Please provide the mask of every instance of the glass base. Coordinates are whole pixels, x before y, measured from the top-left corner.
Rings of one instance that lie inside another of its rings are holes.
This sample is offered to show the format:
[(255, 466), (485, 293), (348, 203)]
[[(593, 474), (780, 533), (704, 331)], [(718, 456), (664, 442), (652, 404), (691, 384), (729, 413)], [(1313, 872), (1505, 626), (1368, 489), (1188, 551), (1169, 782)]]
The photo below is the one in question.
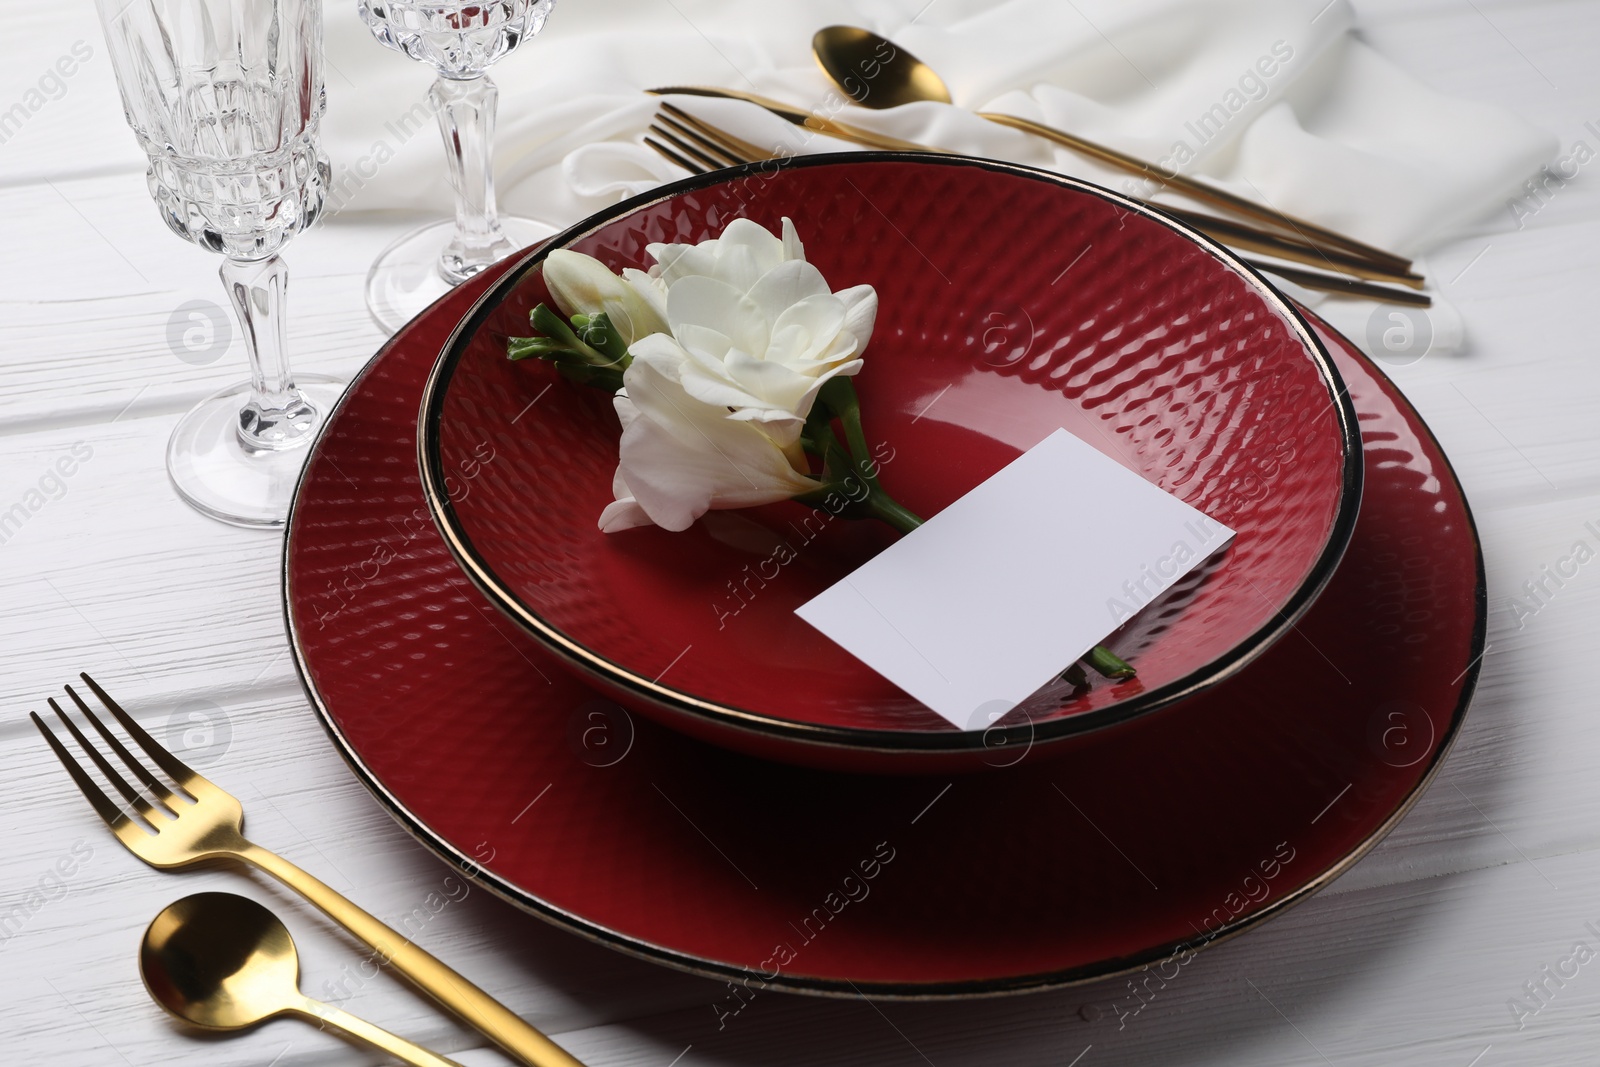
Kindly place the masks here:
[(277, 528), (284, 526), (299, 474), (323, 420), (334, 407), (345, 386), (341, 380), (321, 375), (296, 375), (296, 386), (317, 411), (316, 426), (296, 444), (282, 449), (247, 453), (238, 435), (240, 413), (252, 394), (248, 381), (224, 389), (201, 401), (180, 420), (168, 441), (166, 470), (179, 495), (198, 511), (220, 521), (244, 527)]
[[(455, 234), (455, 221), (447, 219), (423, 226), (400, 237), (380, 254), (369, 271), (366, 282), (367, 307), (373, 318), (386, 333), (392, 334), (452, 288), (454, 283), (447, 281), (440, 269), (440, 256)], [(504, 231), (517, 251), (556, 233), (555, 227), (525, 218), (501, 216), (499, 220)]]

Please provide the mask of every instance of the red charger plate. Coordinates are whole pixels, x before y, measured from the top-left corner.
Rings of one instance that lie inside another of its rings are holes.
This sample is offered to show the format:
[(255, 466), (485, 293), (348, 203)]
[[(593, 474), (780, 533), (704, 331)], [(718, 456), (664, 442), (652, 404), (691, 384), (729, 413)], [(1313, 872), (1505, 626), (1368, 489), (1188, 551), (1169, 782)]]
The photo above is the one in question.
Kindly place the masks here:
[[(648, 266), (647, 242), (705, 240), (742, 216), (773, 230), (791, 216), (812, 260), (834, 285), (872, 283), (881, 295), (878, 320), (858, 384), (867, 431), (884, 457), (884, 485), (916, 513), (932, 516), (1061, 426), (1238, 533), (1230, 545), (1137, 615), (1106, 643), (1138, 666), (1139, 678), (1075, 693), (1065, 681), (1044, 688), (990, 730), (957, 730), (793, 613), (899, 536), (877, 523), (845, 521), (794, 503), (710, 514), (681, 534), (648, 527), (604, 536), (596, 523), (611, 494), (619, 427), (608, 396), (562, 379), (547, 365), (506, 360), (506, 337), (529, 334), (528, 310), (549, 298), (536, 251), (488, 291), (445, 348), (423, 398), (421, 463), (428, 503), (464, 571), (509, 618), (618, 700), (677, 729), (756, 755), (835, 769), (917, 774), (982, 768), (986, 743), (1034, 744), (1041, 756), (1073, 737), (1182, 700), (1229, 675), (1287, 631), (1331, 577), (1358, 513), (1362, 467), (1354, 413), (1327, 355), (1295, 310), (1230, 253), (1145, 206), (1057, 174), (972, 158), (850, 153), (726, 171), (691, 179), (593, 217), (548, 243), (593, 254), (613, 269)], [(1084, 521), (1093, 521), (1097, 501), (1083, 499)]]
[(1318, 325), (1355, 401), (1365, 446), (1367, 493), (1346, 557), (1323, 594), (1290, 635), (1233, 678), (1182, 704), (1082, 738), (1076, 751), (1044, 763), (1009, 745), (987, 753), (1003, 770), (961, 777), (866, 777), (806, 770), (738, 755), (633, 717), (558, 668), (550, 654), (503, 619), (462, 575), (429, 519), (414, 463), (416, 411), (427, 374), (448, 335), (502, 268), (457, 290), (394, 337), (351, 386), (310, 456), (289, 522), (285, 553), (286, 616), (298, 667), (312, 703), (357, 776), (405, 827), (442, 858), (510, 902), (592, 940), (686, 970), (808, 993), (905, 997), (984, 995), (1065, 985), (1152, 963), (1168, 978), (1194, 948), (1255, 925), (1328, 883), (1380, 840), (1415, 802), (1454, 739), (1476, 682), (1486, 615), (1481, 555), (1467, 503), (1438, 443), (1392, 384), (1347, 342)]

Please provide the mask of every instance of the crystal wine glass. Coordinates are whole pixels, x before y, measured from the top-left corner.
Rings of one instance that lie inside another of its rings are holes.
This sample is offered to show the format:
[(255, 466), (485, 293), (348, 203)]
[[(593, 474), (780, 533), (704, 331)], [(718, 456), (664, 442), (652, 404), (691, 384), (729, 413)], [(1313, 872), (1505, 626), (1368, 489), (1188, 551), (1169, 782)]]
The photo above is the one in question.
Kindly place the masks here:
[(285, 267), (277, 254), (294, 235), (311, 225), (321, 210), (330, 167), (316, 140), (325, 100), (321, 70), (322, 16), (320, 0), (95, 0), (128, 121), (148, 158), (147, 184), (165, 223), (177, 234), (224, 257), (220, 273), (244, 337), (251, 379), (211, 395), (182, 418), (168, 442), (167, 470), (181, 497), (203, 513), (238, 526), (282, 526), (308, 443), (341, 390), (337, 379), (290, 374), (284, 336)]
[(551, 226), (497, 214), (491, 164), (497, 89), (485, 71), (541, 29), (556, 0), (359, 0), (359, 14), (379, 42), (433, 68), (439, 74), (428, 93), (445, 145), (456, 202), (455, 220), (441, 220), (406, 234), (382, 252), (367, 275), (367, 302), (374, 319), (388, 332), (394, 331), (450, 289), (513, 252), (553, 232)]

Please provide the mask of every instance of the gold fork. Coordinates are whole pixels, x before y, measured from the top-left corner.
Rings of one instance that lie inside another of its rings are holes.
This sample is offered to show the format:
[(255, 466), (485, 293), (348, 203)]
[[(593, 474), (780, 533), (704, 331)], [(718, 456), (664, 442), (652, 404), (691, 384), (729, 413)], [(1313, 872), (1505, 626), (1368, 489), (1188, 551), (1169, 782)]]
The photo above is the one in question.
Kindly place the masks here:
[[(643, 142), (669, 161), (696, 175), (718, 169), (784, 158), (782, 154), (741, 139), (664, 101)], [(1161, 208), (1194, 228), (1223, 243), (1313, 266), (1331, 266), (1362, 278), (1397, 280), (1408, 286), (1420, 286), (1424, 279), (1410, 272), (1398, 273), (1372, 266), (1357, 258), (1202, 213)], [(1249, 259), (1243, 261), (1259, 270), (1278, 275), (1308, 288), (1427, 308), (1432, 302), (1430, 296), (1317, 270), (1309, 270)]]
[(125, 800), (123, 806), (112, 801), (35, 711), (29, 715), (97, 814), (133, 854), (158, 870), (175, 870), (218, 859), (234, 858), (264, 871), (304, 897), (364, 943), (419, 988), (528, 1067), (583, 1067), (576, 1059), (465, 978), (313, 876), (282, 857), (247, 840), (242, 834), (243, 814), (241, 802), (186, 765), (158, 743), (86, 673), (79, 676), (144, 753), (177, 789), (169, 788), (129, 751), (69, 684), (64, 691), (138, 782), (138, 789), (121, 775), (52, 697), (47, 702), (84, 753)]

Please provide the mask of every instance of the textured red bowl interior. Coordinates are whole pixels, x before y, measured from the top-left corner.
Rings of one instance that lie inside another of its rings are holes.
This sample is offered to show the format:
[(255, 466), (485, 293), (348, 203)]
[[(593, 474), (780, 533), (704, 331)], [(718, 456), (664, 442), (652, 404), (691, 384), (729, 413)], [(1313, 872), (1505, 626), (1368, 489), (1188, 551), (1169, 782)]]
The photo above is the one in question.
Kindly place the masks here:
[[(1239, 533), (1232, 545), (1129, 623), (1108, 643), (1138, 665), (1139, 678), (1074, 695), (1058, 684), (1024, 706), (1033, 724), (1108, 713), (1116, 706), (1200, 684), (1267, 645), (1333, 570), (1360, 493), (1338, 380), (1290, 312), (1241, 271), (1176, 229), (1087, 189), (993, 167), (875, 159), (782, 169), (678, 193), (635, 209), (570, 243), (616, 269), (649, 266), (646, 244), (714, 237), (736, 216), (774, 227), (791, 216), (812, 260), (836, 288), (870, 282), (880, 294), (880, 315), (858, 382), (868, 434), (888, 451), (884, 485), (917, 514), (933, 515), (1061, 426)], [(604, 536), (595, 523), (610, 498), (619, 429), (608, 396), (567, 382), (542, 365), (505, 359), (505, 338), (528, 334), (527, 312), (548, 296), (536, 266), (510, 274), (438, 372), (435, 470), (449, 499), (444, 520), (514, 614), (592, 654), (588, 670), (694, 701), (784, 722), (899, 735), (953, 732), (945, 722), (793, 615), (794, 609), (895, 540), (886, 526), (833, 519), (794, 503), (710, 515), (683, 534), (648, 528)], [(1019, 530), (1015, 541), (992, 550), (1050, 553)], [(1084, 522), (1096, 521), (1097, 500), (1082, 500)]]

